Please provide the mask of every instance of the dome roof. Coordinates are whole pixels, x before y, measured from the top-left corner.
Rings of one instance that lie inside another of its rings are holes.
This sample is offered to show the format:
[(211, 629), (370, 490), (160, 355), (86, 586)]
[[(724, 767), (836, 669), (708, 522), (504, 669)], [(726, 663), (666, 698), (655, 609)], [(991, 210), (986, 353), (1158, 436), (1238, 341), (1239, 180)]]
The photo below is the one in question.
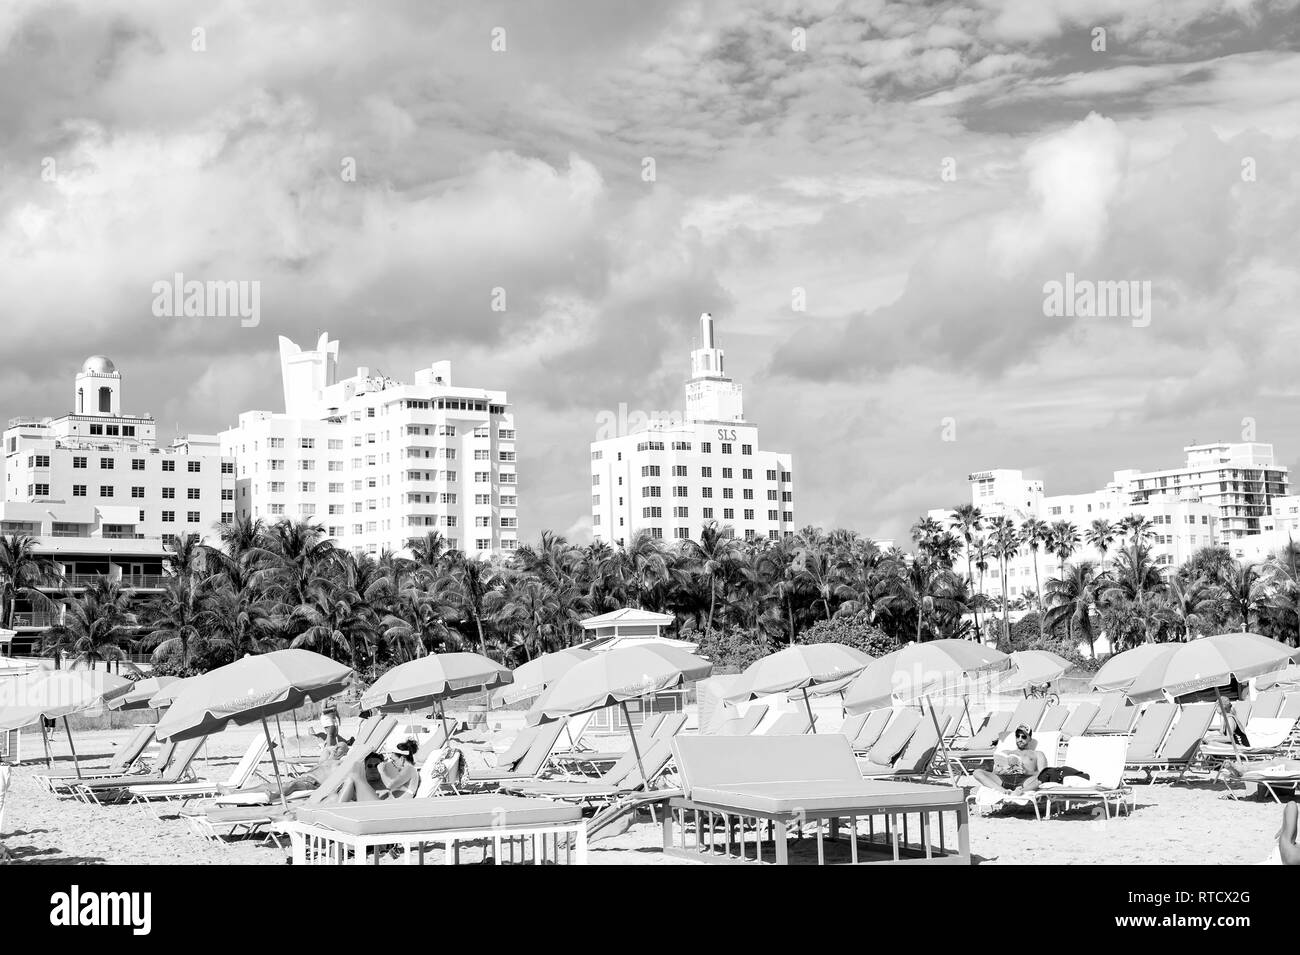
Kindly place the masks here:
[(82, 370), (84, 373), (97, 374), (113, 374), (117, 372), (114, 363), (107, 356), (95, 355), (90, 357), (84, 362)]

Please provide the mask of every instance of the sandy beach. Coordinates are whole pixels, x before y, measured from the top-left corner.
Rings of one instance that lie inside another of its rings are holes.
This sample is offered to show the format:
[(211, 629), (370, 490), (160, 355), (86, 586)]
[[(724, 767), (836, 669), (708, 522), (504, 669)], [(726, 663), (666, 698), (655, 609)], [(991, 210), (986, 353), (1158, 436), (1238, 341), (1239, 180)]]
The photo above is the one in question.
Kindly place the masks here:
[[(1094, 864), (1127, 865), (1180, 864), (1225, 865), (1258, 863), (1268, 855), (1282, 815), (1278, 804), (1238, 787), (1239, 798), (1231, 799), (1222, 788), (1201, 781), (1176, 785), (1137, 785), (1135, 814), (1105, 823), (1080, 813), (1044, 822), (1035, 821), (1031, 811), (971, 818), (971, 849), (975, 864)], [(34, 776), (45, 771), (43, 763), (28, 762), (15, 768), (0, 838), (19, 864), (185, 864), (284, 865), (288, 851), (252, 839), (216, 845), (196, 837), (176, 814), (176, 804), (164, 804), (155, 811), (141, 806), (95, 806), (53, 796), (37, 786)], [(626, 832), (591, 843), (591, 864), (691, 864), (660, 853), (660, 829), (646, 817)], [(232, 729), (213, 739), (194, 767), (201, 778), (224, 779), (250, 740), (253, 729)], [(76, 741), (84, 766), (104, 766), (130, 730), (80, 734)], [(66, 739), (54, 739), (55, 773), (73, 771)], [(290, 738), (285, 745), (290, 756), (314, 754), (316, 741)], [(470, 751), (471, 764), (483, 764), (484, 755)], [(268, 761), (260, 769), (270, 773)]]

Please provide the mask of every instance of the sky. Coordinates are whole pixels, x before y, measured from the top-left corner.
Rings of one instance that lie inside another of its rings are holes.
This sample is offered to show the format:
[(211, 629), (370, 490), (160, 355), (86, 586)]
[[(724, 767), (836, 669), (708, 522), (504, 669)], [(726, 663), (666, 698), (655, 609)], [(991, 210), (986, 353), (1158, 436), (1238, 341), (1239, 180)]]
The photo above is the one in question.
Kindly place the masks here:
[[(590, 539), (588, 445), (610, 413), (680, 409), (699, 313), (709, 310), (764, 447), (793, 453), (797, 522), (901, 540), (925, 510), (967, 501), (969, 471), (1020, 467), (1058, 494), (1094, 490), (1119, 469), (1179, 466), (1185, 444), (1250, 439), (1274, 443), (1282, 464), (1300, 466), (1297, 302), (1300, 297), (1300, 13), (1297, 0), (985, 0), (965, 3), (568, 1), (441, 3), (424, 0), (6, 0), (0, 11), (0, 419), (70, 411), (74, 375), (87, 355), (108, 354), (123, 374), (124, 410), (154, 414), (161, 437), (229, 428), (244, 409), (282, 410), (276, 336), (310, 344), (324, 331), (341, 341), (340, 375), (363, 365), (404, 381), (435, 360), (451, 359), (456, 383), (508, 390), (518, 429), (521, 537), (552, 529), (579, 543)], [(188, 279), (260, 282), (261, 320), (155, 316), (153, 284), (179, 273)], [(1149, 312), (1114, 316), (1047, 314), (1045, 287), (1067, 277), (1149, 289)]]

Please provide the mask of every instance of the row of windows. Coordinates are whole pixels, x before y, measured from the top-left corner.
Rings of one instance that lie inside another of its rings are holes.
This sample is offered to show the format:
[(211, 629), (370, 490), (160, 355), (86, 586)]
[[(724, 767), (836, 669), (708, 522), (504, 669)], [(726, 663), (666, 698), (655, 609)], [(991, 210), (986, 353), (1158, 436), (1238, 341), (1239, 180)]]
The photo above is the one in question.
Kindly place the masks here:
[[(661, 476), (661, 465), (644, 465), (641, 469), (641, 477), (656, 477)], [(687, 465), (674, 465), (670, 470), (673, 477), (689, 477)], [(711, 479), (714, 475), (714, 468), (710, 466), (701, 466), (700, 473), (701, 478)], [(734, 479), (735, 469), (730, 467), (722, 467), (721, 472), (722, 479)], [(753, 469), (744, 467), (741, 471), (742, 480), (753, 480), (754, 474)], [(770, 468), (766, 473), (767, 480), (775, 482), (778, 478), (778, 471)], [(790, 483), (793, 475), (788, 471), (780, 471), (780, 481)], [(592, 485), (597, 487), (601, 482), (601, 474), (592, 474)], [(618, 483), (622, 483), (621, 476)]]
[[(28, 459), (28, 467), (50, 467), (50, 457), (46, 455), (30, 455)], [(73, 469), (88, 469), (90, 460), (88, 456), (77, 455), (72, 458)], [(202, 460), (186, 460), (186, 469), (188, 473), (202, 473)], [(110, 457), (100, 457), (98, 466), (103, 470), (115, 470), (115, 459)], [(147, 458), (132, 458), (130, 466), (132, 471), (145, 471)], [(175, 472), (177, 461), (173, 459), (161, 459), (160, 463), (162, 472)], [(234, 462), (221, 462), (221, 474), (234, 474)]]
[(93, 436), (111, 436), (134, 437), (136, 434), (136, 427), (132, 425), (124, 425), (120, 426), (120, 434), (119, 436), (119, 425), (89, 424), (88, 433)]

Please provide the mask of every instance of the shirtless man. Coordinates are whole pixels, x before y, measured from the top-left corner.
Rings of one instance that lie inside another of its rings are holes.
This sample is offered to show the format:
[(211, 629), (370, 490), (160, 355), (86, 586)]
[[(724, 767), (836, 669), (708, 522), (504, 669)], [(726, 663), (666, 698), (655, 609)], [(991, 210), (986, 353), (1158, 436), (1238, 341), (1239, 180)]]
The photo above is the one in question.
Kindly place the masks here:
[(1022, 724), (1015, 729), (1016, 753), (999, 753), (995, 755), (993, 770), (977, 769), (971, 775), (983, 786), (1016, 795), (1037, 789), (1040, 784), (1038, 776), (1041, 771), (1047, 767), (1047, 760), (1040, 751), (1029, 748), (1033, 742), (1031, 730), (1027, 725)]

